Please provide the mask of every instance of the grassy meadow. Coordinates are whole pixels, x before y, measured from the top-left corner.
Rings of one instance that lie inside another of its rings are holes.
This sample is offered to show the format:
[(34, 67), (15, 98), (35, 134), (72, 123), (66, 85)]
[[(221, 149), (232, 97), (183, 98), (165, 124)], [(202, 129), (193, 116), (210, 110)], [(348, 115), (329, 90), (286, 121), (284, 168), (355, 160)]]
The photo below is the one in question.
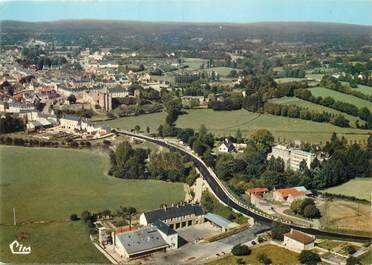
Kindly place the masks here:
[[(265, 114), (253, 113), (245, 110), (229, 111), (214, 111), (210, 109), (197, 109), (193, 110), (187, 110), (187, 114), (179, 116), (176, 125), (182, 128), (190, 128), (199, 129), (203, 123), (207, 128), (218, 136), (222, 136), (235, 135), (237, 130), (240, 129), (243, 135), (248, 137), (254, 130), (261, 128), (266, 128), (272, 132), (276, 138), (280, 137), (281, 139), (292, 140), (301, 140), (313, 143), (325, 142), (330, 139), (332, 133), (334, 132), (351, 140), (366, 140), (368, 137), (368, 132), (364, 130), (349, 128), (342, 128), (326, 123), (321, 123)], [(148, 125), (153, 133), (160, 125), (164, 123), (166, 114), (162, 111), (161, 113), (149, 114), (132, 117), (127, 117), (105, 122), (108, 125), (114, 128), (129, 129), (133, 129), (136, 125), (140, 125), (141, 129), (145, 130)]]
[(354, 105), (358, 107), (359, 108), (363, 107), (367, 107), (371, 112), (372, 110), (372, 103), (366, 100), (361, 99), (357, 97), (343, 93), (329, 89), (322, 87), (316, 87), (310, 89), (313, 95), (317, 97), (318, 96), (324, 97), (329, 96), (335, 99), (336, 100), (346, 102)]
[(369, 178), (356, 178), (358, 179), (353, 179), (341, 185), (324, 190), (324, 192), (349, 196), (352, 196), (361, 199), (371, 200), (372, 192), (372, 180)]
[[(121, 206), (134, 207), (141, 211), (157, 208), (163, 203), (169, 203), (183, 200), (185, 196), (182, 183), (170, 183), (152, 180), (124, 180), (111, 177), (105, 174), (109, 167), (109, 160), (107, 155), (96, 152), (78, 150), (30, 148), (2, 146), (0, 150), (0, 166), (1, 170), (0, 187), (0, 199), (2, 203), (0, 219), (0, 261), (5, 262), (37, 262), (42, 261), (55, 263), (68, 262), (98, 262), (102, 261), (100, 253), (91, 245), (85, 225), (80, 222), (73, 223), (69, 221), (69, 216), (74, 213), (80, 214), (83, 210), (100, 211), (107, 209), (114, 211)], [(26, 257), (11, 255), (9, 251), (8, 244), (23, 233), (27, 234), (25, 243), (31, 243), (33, 248), (32, 254)], [(17, 226), (9, 226), (13, 223), (12, 207), (16, 208)], [(70, 253), (68, 258), (64, 259), (66, 253)]]
[(238, 257), (236, 256), (230, 256), (219, 259), (213, 261), (208, 263), (210, 265), (219, 264), (224, 265), (233, 264), (237, 264), (238, 259), (242, 259), (246, 264), (260, 264), (256, 256), (260, 254), (266, 254), (268, 258), (272, 260), (272, 264), (299, 264), (298, 258), (298, 254), (294, 252), (288, 250), (274, 245), (264, 245), (252, 249), (251, 255)]

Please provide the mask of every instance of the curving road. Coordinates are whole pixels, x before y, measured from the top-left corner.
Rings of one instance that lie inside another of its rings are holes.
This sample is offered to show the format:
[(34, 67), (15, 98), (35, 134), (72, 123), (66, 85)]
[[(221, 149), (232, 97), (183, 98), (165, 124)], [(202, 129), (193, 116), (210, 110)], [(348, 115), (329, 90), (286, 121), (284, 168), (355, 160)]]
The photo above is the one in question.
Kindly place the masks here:
[[(147, 141), (151, 142), (171, 150), (172, 151), (178, 151), (186, 155), (191, 159), (211, 188), (215, 196), (226, 205), (239, 212), (243, 214), (251, 217), (257, 222), (267, 225), (272, 225), (273, 220), (267, 217), (258, 214), (252, 211), (242, 204), (237, 201), (226, 189), (223, 184), (219, 181), (215, 174), (209, 169), (201, 159), (192, 153), (176, 145), (167, 142), (163, 140), (150, 137), (125, 131), (118, 131), (119, 134), (130, 136)], [(351, 240), (371, 242), (372, 238), (365, 236), (357, 236), (353, 235), (334, 232), (330, 232), (319, 230), (314, 228), (310, 228), (298, 226), (293, 224), (286, 224), (293, 228), (311, 234), (321, 236), (334, 237), (347, 240)]]

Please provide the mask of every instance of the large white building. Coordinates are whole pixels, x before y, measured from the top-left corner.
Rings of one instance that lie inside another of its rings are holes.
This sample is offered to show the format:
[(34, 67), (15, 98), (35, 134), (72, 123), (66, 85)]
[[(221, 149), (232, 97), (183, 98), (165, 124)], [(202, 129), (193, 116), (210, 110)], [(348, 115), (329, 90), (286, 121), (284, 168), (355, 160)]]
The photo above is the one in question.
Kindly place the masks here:
[(287, 147), (282, 145), (277, 145), (273, 147), (272, 148), (272, 152), (268, 155), (267, 159), (270, 159), (271, 157), (278, 158), (280, 157), (284, 161), (285, 165), (285, 167), (296, 171), (300, 169), (300, 162), (305, 161), (308, 168), (309, 168), (312, 162), (315, 158), (316, 157), (314, 153), (303, 151), (298, 149), (290, 148)]

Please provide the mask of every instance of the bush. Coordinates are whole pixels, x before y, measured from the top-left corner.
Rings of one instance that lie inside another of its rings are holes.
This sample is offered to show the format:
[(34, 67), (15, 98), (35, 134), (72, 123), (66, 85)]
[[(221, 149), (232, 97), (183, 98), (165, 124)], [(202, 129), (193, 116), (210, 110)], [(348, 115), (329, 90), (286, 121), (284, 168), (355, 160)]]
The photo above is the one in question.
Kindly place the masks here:
[(315, 265), (319, 262), (321, 261), (321, 260), (318, 254), (312, 252), (307, 250), (303, 250), (300, 254), (298, 258), (301, 263), (302, 264), (311, 265)]
[(351, 256), (347, 259), (346, 264), (347, 265), (358, 265), (362, 264), (358, 258)]
[(89, 211), (85, 211), (81, 213), (81, 219), (85, 222), (86, 222), (92, 218), (92, 216), (90, 212)]
[(272, 263), (271, 259), (268, 258), (266, 254), (262, 253), (259, 254), (258, 253), (256, 257), (258, 261), (262, 264), (263, 264), (267, 265)]
[(236, 245), (232, 248), (231, 253), (235, 256), (245, 256), (250, 254), (251, 252), (251, 251), (248, 246), (239, 244), (237, 245)]
[(347, 245), (344, 249), (347, 253), (351, 255), (355, 253), (356, 251), (355, 247), (350, 245)]
[(273, 223), (273, 227), (271, 233), (272, 238), (278, 240), (283, 241), (284, 235), (284, 234), (289, 232), (290, 231), (290, 227), (286, 225), (278, 223)]
[(308, 205), (304, 208), (303, 212), (303, 216), (307, 218), (320, 218), (320, 212), (318, 208), (314, 205)]
[(70, 216), (70, 220), (73, 221), (75, 221), (80, 220), (80, 219), (77, 214), (73, 214)]

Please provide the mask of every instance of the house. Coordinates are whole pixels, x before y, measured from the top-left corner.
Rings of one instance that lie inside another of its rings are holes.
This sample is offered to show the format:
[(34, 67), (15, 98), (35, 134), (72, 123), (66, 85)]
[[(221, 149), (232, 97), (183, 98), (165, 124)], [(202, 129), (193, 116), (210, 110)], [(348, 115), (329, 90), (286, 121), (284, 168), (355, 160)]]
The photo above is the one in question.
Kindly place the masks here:
[(303, 151), (298, 149), (290, 148), (287, 147), (282, 145), (277, 145), (273, 147), (272, 148), (272, 152), (268, 155), (267, 159), (270, 159), (272, 157), (276, 158), (280, 158), (284, 161), (285, 165), (286, 168), (291, 169), (296, 171), (300, 169), (300, 165), (303, 160), (306, 164), (309, 169), (312, 162), (315, 158), (315, 154), (310, 152)]
[(248, 189), (244, 192), (248, 195), (256, 194), (263, 195), (261, 194), (266, 194), (270, 191), (266, 188), (250, 188), (252, 189)]
[(139, 221), (141, 225), (145, 226), (149, 224), (153, 224), (156, 220), (160, 220), (168, 225), (172, 229), (178, 230), (177, 229), (193, 225), (198, 224), (204, 223), (205, 212), (201, 205), (193, 204), (183, 204), (169, 207), (164, 206), (163, 208), (142, 213)]
[(301, 188), (302, 189), (295, 187), (292, 188), (278, 189), (273, 192), (273, 199), (276, 201), (286, 202), (290, 203), (297, 199), (301, 199), (305, 198), (307, 194), (307, 190), (305, 191)]
[(226, 140), (225, 138), (219, 147), (218, 146), (218, 151), (222, 153), (233, 152), (235, 151), (235, 148), (233, 143), (230, 139), (226, 138)]
[(299, 252), (303, 251), (304, 250), (310, 250), (314, 248), (315, 236), (293, 229), (291, 229), (288, 233), (284, 234), (284, 238), (283, 245), (288, 249), (292, 251)]
[(115, 252), (120, 255), (120, 256), (129, 260), (146, 256), (156, 252), (165, 252), (169, 245), (163, 238), (158, 230), (155, 226), (150, 225), (141, 228), (135, 231), (131, 231), (117, 234), (114, 235), (113, 242)]

